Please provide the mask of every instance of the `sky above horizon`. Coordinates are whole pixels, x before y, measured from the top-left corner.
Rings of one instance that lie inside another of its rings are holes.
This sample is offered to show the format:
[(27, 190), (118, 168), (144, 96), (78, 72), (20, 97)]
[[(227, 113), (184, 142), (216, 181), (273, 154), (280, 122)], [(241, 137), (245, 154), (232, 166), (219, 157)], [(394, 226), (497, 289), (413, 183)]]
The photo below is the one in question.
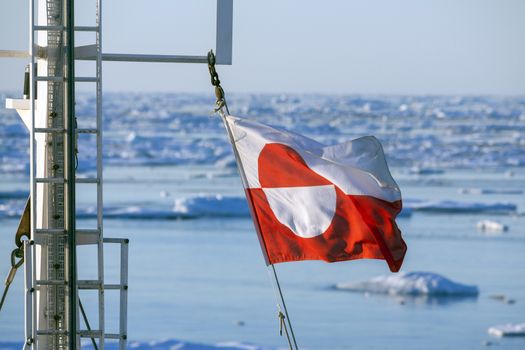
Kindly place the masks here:
[[(525, 95), (525, 0), (401, 0), (397, 1), (379, 0), (332, 0), (328, 1), (294, 0), (234, 0), (233, 65), (217, 67), (225, 91), (257, 93), (412, 94), (474, 94)], [(215, 0), (184, 1), (152, 0), (103, 0), (103, 52), (112, 52), (205, 55), (209, 48), (214, 48), (215, 34)], [(104, 91), (212, 92), (207, 67), (199, 64), (107, 63), (103, 65)], [(4, 0), (0, 6), (0, 49), (28, 49), (27, 1)], [(23, 67), (27, 62), (23, 59), (0, 59), (0, 90), (22, 90)], [(94, 13), (93, 1), (77, 1), (77, 25), (90, 24)], [(88, 44), (92, 40), (86, 33), (76, 37), (77, 44)], [(79, 72), (90, 67), (83, 63), (78, 65)]]

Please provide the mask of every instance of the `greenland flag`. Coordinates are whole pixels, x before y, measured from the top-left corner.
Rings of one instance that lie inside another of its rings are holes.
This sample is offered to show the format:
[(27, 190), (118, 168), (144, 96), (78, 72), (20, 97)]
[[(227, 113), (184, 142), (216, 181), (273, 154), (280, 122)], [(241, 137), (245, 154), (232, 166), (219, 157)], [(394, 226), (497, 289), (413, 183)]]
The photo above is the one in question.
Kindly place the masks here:
[(402, 208), (401, 195), (399, 188), (390, 174), (381, 145), (375, 137), (367, 136), (333, 146), (325, 146), (304, 136), (279, 130), (257, 122), (231, 116), (223, 116), (232, 143), (259, 239), (267, 264), (304, 260), (321, 260), (332, 262), (366, 258), (386, 260), (391, 271), (396, 272), (400, 269), (407, 247), (395, 222), (395, 218)]

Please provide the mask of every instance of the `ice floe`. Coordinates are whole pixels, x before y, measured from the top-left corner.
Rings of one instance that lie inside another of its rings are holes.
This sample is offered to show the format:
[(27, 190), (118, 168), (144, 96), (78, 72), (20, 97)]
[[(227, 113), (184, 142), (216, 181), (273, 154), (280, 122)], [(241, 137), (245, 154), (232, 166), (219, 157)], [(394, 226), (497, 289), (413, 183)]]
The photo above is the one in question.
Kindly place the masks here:
[(478, 287), (473, 285), (467, 285), (455, 282), (439, 274), (430, 272), (412, 272), (408, 273), (402, 273), (378, 276), (366, 281), (339, 283), (335, 285), (336, 289), (354, 292), (358, 292), (408, 296), (477, 296), (479, 293)]
[[(164, 339), (166, 340), (150, 341), (129, 341), (127, 347), (129, 350), (281, 350), (283, 349), (267, 347), (240, 342), (226, 342), (214, 344), (206, 344), (193, 342), (189, 342), (173, 339)], [(21, 343), (13, 342), (0, 342), (0, 350), (19, 350), (21, 347)], [(115, 350), (119, 349), (119, 342), (109, 342), (105, 345), (105, 349), (111, 350)], [(82, 349), (93, 349), (93, 348), (90, 342), (84, 342), (82, 345)]]
[(508, 323), (510, 324), (501, 325), (497, 325), (489, 328), (488, 331), (489, 334), (495, 336), (499, 337), (520, 336), (525, 336), (525, 323), (518, 324), (514, 324)]
[(476, 226), (478, 230), (489, 233), (502, 233), (508, 231), (508, 226), (499, 222), (490, 220), (482, 220), (478, 222)]

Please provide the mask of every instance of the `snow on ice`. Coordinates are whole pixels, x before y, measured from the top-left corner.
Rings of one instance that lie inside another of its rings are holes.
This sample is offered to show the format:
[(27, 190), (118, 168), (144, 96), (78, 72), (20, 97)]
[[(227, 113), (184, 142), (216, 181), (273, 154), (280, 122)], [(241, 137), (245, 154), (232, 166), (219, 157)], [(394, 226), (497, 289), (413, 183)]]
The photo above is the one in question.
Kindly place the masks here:
[(420, 296), (420, 295), (435, 296), (475, 296), (479, 294), (478, 286), (461, 284), (450, 280), (443, 276), (436, 273), (428, 272), (411, 272), (409, 273), (401, 273), (389, 275), (378, 276), (366, 281), (338, 283), (335, 288), (339, 290), (395, 295)]

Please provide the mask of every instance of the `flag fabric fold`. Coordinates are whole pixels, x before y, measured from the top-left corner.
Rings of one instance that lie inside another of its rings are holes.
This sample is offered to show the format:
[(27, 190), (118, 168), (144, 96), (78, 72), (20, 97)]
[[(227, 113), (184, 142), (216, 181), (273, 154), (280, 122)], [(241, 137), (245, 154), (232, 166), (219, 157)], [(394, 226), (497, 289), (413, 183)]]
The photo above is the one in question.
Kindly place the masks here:
[(267, 264), (304, 260), (321, 260), (332, 262), (366, 258), (386, 260), (390, 269), (395, 272), (400, 269), (407, 247), (395, 222), (396, 215), (402, 210), (401, 193), (388, 168), (380, 142), (374, 136), (367, 136), (333, 146), (326, 146), (304, 136), (290, 132), (276, 129), (261, 123), (227, 115), (222, 115), (230, 137), (260, 243)]

